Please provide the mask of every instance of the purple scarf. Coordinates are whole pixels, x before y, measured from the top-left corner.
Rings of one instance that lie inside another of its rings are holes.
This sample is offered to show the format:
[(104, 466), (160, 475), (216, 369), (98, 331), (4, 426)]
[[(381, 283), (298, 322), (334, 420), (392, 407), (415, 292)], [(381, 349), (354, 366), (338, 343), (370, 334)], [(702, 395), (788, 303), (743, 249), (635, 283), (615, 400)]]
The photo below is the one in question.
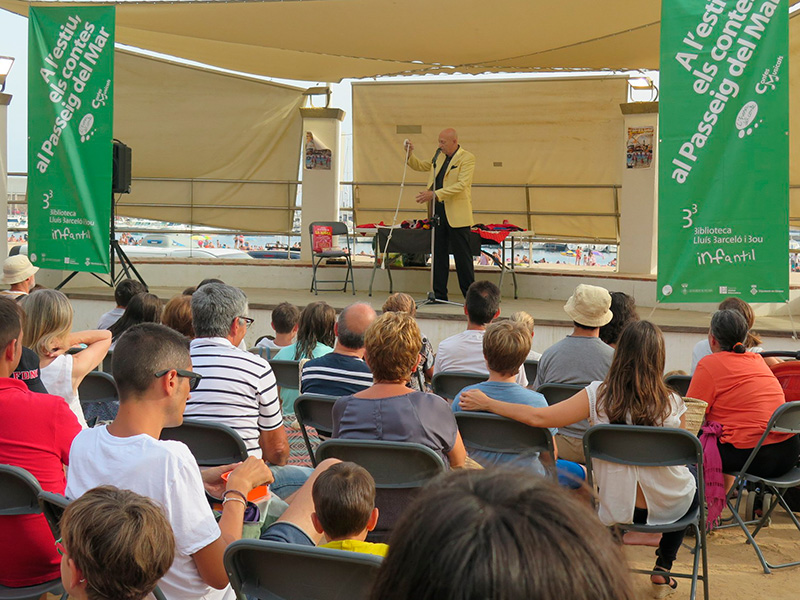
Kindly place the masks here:
[(715, 422), (705, 422), (701, 429), (700, 441), (703, 449), (703, 461), (704, 465), (703, 472), (705, 484), (705, 493), (708, 510), (707, 523), (707, 528), (710, 532), (716, 524), (726, 503), (726, 497), (721, 459), (718, 446), (718, 440), (723, 432), (722, 424)]

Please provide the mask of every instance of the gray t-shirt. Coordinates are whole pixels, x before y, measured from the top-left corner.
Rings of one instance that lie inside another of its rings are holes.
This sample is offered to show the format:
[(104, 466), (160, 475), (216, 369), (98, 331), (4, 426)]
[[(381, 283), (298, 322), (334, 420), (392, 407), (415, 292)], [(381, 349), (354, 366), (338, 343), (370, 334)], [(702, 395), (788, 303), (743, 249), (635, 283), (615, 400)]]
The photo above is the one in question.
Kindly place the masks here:
[(333, 408), (333, 438), (350, 439), (364, 439), (419, 443), (436, 451), (442, 458), (446, 466), (450, 464), (447, 454), (452, 450), (456, 440), (458, 430), (455, 418), (447, 402), (437, 395), (416, 391), (398, 396), (376, 399), (345, 396), (337, 400)]
[[(569, 336), (545, 350), (539, 361), (536, 380), (534, 386), (535, 390), (545, 383), (558, 383), (587, 385), (594, 381), (601, 381), (605, 379), (612, 361), (614, 350), (597, 337)], [(589, 426), (588, 419), (559, 429), (559, 433), (569, 437), (581, 438)]]

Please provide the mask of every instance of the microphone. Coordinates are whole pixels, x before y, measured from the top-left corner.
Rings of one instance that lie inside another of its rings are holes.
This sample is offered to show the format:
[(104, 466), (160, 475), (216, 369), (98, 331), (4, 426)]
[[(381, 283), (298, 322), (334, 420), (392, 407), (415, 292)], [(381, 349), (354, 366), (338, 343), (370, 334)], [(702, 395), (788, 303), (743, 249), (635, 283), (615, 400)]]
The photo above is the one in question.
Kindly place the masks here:
[(441, 148), (437, 148), (436, 152), (432, 160), (432, 164), (435, 166), (438, 158), (442, 151)]

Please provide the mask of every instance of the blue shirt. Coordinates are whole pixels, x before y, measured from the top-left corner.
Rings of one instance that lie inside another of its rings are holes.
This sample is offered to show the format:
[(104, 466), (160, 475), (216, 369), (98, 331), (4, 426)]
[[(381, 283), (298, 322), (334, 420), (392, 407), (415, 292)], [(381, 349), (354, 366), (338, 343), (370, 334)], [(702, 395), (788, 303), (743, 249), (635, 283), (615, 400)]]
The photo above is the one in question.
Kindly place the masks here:
[[(464, 390), (478, 389), (491, 398), (509, 403), (526, 405), (538, 408), (544, 408), (548, 405), (543, 395), (539, 393), (524, 387), (515, 382), (503, 382), (488, 381), (469, 386), (456, 396), (451, 407), (453, 412), (460, 412), (460, 397)], [(531, 469), (540, 474), (545, 474), (545, 471), (539, 460), (539, 452), (521, 454), (482, 451), (471, 448), (465, 439), (465, 445), (468, 451), (469, 456), (485, 467), (502, 464), (510, 463)], [(553, 436), (559, 431), (555, 428), (548, 428)]]

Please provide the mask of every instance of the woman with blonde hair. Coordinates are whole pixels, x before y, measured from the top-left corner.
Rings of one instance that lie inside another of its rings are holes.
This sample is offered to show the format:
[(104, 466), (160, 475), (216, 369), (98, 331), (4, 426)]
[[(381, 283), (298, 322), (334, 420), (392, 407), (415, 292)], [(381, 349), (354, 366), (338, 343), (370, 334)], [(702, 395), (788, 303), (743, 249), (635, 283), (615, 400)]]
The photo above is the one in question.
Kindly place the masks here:
[[(431, 379), (433, 375), (433, 366), (435, 357), (432, 344), (424, 334), (421, 334), (422, 343), (421, 360), (417, 367), (409, 384), (413, 389), (420, 391), (429, 391), (429, 387), (428, 383)], [(416, 317), (416, 304), (413, 298), (409, 294), (403, 293), (393, 293), (387, 298), (382, 307), (382, 312), (396, 312), (408, 314), (412, 317)]]
[[(546, 408), (539, 408), (493, 400), (476, 389), (461, 393), (460, 407), (465, 410), (480, 410), (492, 412), (537, 427), (562, 427), (588, 418), (591, 425), (606, 423), (675, 428), (685, 428), (685, 405), (681, 397), (669, 390), (664, 384), (665, 346), (661, 330), (650, 321), (635, 321), (628, 324), (620, 336), (606, 380), (594, 382), (567, 400)], [(600, 497), (599, 518), (606, 525), (641, 523), (653, 525), (669, 524), (677, 521), (697, 506), (696, 479), (686, 466), (657, 467), (642, 469), (595, 460), (593, 464)], [(654, 597), (660, 598), (672, 592), (678, 584), (669, 574), (686, 531), (662, 533), (654, 569), (665, 574), (651, 576)]]
[[(56, 290), (43, 289), (26, 296), (19, 301), (26, 314), (23, 332), (24, 343), (36, 352), (40, 360), (40, 376), (49, 393), (63, 397), (77, 417), (82, 427), (87, 426), (78, 396), (78, 387), (88, 373), (99, 365), (109, 350), (112, 334), (107, 330), (91, 330), (72, 332), (73, 310), (67, 296)], [(68, 349), (79, 345), (85, 345), (84, 349), (75, 354), (67, 354)]]

